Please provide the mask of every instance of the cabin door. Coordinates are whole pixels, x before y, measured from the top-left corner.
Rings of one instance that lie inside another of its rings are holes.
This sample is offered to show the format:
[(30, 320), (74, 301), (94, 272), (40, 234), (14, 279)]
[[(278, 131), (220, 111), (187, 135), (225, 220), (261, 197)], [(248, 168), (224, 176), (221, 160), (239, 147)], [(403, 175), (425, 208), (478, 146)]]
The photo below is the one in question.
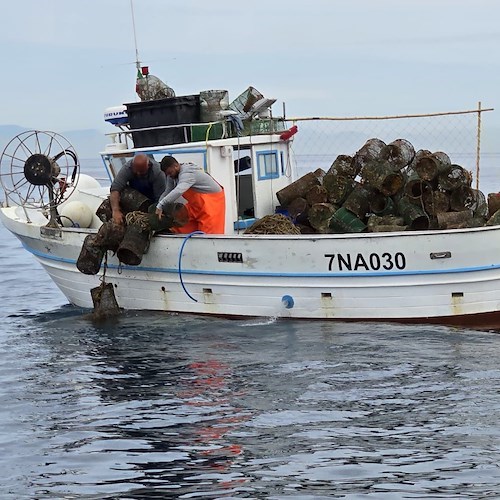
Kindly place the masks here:
[(246, 149), (242, 148), (234, 151), (234, 164), (235, 180), (237, 203), (238, 219), (242, 219), (253, 218), (255, 213), (254, 204), (254, 200), (253, 177), (251, 161), (251, 152), (250, 148)]

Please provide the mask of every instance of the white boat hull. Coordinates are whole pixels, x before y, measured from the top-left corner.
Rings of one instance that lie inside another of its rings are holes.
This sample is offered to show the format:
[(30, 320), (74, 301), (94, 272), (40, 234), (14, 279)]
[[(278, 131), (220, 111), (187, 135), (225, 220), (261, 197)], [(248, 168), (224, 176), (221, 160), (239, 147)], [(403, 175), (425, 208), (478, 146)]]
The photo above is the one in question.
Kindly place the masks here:
[[(497, 256), (500, 245), (500, 226), (441, 231), (300, 236), (212, 235), (163, 235), (153, 238), (149, 250), (139, 266), (121, 266), (114, 256), (109, 255), (105, 281), (113, 283), (118, 306), (131, 310), (151, 310), (229, 316), (272, 316), (290, 318), (371, 321), (425, 321), (493, 327), (500, 326), (500, 261)], [(19, 208), (1, 208), (2, 222), (39, 261), (70, 303), (85, 308), (93, 308), (90, 290), (101, 283), (102, 271), (94, 277), (78, 272), (76, 264), (85, 236), (95, 230), (73, 229), (42, 229), (42, 224), (26, 223)]]

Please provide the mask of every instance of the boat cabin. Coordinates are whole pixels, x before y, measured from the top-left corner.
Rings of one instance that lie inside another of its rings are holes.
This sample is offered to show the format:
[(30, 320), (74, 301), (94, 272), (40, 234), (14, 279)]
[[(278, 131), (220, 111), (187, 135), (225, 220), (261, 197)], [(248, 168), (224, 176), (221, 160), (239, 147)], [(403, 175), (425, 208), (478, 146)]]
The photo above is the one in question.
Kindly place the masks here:
[[(215, 105), (213, 98), (208, 111), (203, 108), (204, 96), (184, 96), (129, 104), (121, 108), (111, 108), (106, 111), (105, 120), (117, 126), (119, 131), (110, 134), (112, 141), (101, 155), (111, 181), (123, 165), (138, 152), (146, 153), (159, 162), (166, 155), (173, 155), (180, 163), (193, 162), (202, 168), (223, 186), (226, 196), (226, 234), (236, 234), (248, 227), (257, 219), (275, 212), (279, 204), (275, 193), (291, 183), (294, 167), (290, 149), (292, 137), (287, 133), (284, 119), (271, 117), (270, 107), (275, 100), (259, 97), (250, 108), (243, 103), (256, 93), (255, 89), (251, 87), (226, 109), (219, 105), (221, 101), (218, 94)], [(206, 91), (214, 94), (226, 91)]]

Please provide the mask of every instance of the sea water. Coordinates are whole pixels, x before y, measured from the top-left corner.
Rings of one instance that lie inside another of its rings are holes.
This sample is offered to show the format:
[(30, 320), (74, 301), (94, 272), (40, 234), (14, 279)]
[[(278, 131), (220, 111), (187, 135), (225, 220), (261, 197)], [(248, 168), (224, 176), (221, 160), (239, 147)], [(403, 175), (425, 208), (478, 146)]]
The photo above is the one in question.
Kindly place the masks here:
[(271, 318), (232, 320), (175, 314), (130, 312), (106, 323), (94, 323), (86, 311), (70, 306), (37, 263), (4, 228), (0, 226), (1, 319), (0, 348), (0, 493), (2, 499), (84, 498), (88, 499), (215, 498), (319, 499), (324, 498), (494, 498), (500, 496), (500, 334), (439, 326), (293, 321)]

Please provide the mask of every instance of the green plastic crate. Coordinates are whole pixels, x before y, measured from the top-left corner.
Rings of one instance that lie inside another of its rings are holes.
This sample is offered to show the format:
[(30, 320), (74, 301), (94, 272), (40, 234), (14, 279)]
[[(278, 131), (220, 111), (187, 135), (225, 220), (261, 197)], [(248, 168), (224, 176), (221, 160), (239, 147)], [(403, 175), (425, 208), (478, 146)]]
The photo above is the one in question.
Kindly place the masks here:
[(224, 128), (222, 123), (216, 123), (211, 126), (209, 133), (208, 130), (210, 125), (193, 125), (191, 128), (191, 142), (206, 141), (207, 139), (207, 133), (208, 131), (208, 139), (211, 140), (220, 139), (224, 138)]
[(262, 119), (260, 120), (244, 121), (244, 128), (243, 135), (251, 135), (268, 134), (274, 132), (281, 132), (286, 130), (284, 121), (279, 119)]

